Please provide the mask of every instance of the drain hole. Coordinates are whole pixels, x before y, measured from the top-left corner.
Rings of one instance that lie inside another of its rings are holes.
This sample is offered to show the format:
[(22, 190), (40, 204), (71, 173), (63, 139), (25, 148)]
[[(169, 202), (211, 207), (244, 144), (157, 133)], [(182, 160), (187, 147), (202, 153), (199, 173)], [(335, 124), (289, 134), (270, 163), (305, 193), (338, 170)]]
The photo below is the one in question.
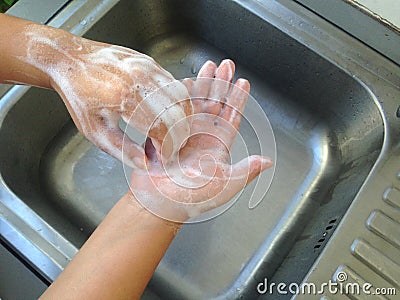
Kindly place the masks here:
[(320, 249), (327, 238), (328, 234), (330, 234), (331, 230), (336, 226), (337, 218), (336, 218), (329, 220), (327, 225), (325, 228), (325, 230), (320, 238), (314, 246), (314, 251), (316, 251)]
[(400, 117), (400, 105), (397, 110), (396, 115), (399, 119)]

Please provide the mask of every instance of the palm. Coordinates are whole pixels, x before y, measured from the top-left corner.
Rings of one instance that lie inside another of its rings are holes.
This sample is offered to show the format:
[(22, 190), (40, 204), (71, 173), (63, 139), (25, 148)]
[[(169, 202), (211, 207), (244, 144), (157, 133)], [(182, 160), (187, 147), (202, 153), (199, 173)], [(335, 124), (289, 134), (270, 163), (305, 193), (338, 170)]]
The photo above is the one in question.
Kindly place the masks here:
[(182, 221), (225, 203), (243, 188), (263, 170), (271, 165), (270, 161), (260, 156), (249, 157), (234, 165), (229, 164), (230, 157), (229, 152), (240, 124), (241, 112), (245, 105), (250, 87), (246, 80), (238, 80), (232, 89), (231, 83), (234, 72), (234, 64), (230, 61), (226, 61), (217, 69), (213, 63), (206, 63), (200, 72), (196, 81), (188, 80), (184, 82), (192, 98), (194, 113), (190, 118), (191, 128), (191, 135), (186, 144), (180, 151), (175, 160), (167, 162), (161, 162), (150, 139), (146, 140), (145, 149), (148, 160), (148, 171), (135, 169), (132, 176), (131, 189), (135, 196), (143, 205), (154, 213), (165, 218), (176, 221)]

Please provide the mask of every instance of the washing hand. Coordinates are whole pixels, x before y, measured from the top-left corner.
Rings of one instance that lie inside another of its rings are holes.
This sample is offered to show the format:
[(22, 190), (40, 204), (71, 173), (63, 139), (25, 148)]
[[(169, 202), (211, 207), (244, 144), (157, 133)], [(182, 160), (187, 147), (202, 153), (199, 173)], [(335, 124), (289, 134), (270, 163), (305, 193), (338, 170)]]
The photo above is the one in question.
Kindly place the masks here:
[[(168, 157), (177, 152), (189, 134), (189, 125), (186, 121), (180, 122), (178, 127), (172, 125), (177, 121), (183, 119), (192, 114), (192, 108), (187, 90), (183, 84), (175, 80), (172, 75), (165, 70), (150, 57), (130, 49), (89, 40), (75, 36), (63, 31), (35, 24), (28, 24), (23, 31), (27, 46), (26, 55), (20, 57), (21, 60), (49, 76), (51, 86), (59, 93), (65, 103), (72, 118), (81, 133), (88, 139), (104, 151), (121, 160), (122, 152), (123, 133), (120, 129), (118, 123), (121, 118), (131, 126), (151, 137), (155, 146), (159, 148), (164, 139), (165, 150), (163, 154)], [(131, 166), (144, 168), (144, 149), (131, 140), (125, 142), (124, 162)], [(159, 89), (166, 85), (170, 85), (170, 89)], [(157, 91), (156, 95), (152, 94)], [(173, 130), (169, 130), (173, 126)]]
[(235, 67), (233, 62), (225, 59), (218, 68), (213, 62), (207, 62), (200, 71), (196, 80), (185, 79), (184, 82), (191, 96), (194, 110), (192, 115), (188, 117), (191, 128), (191, 135), (175, 160), (164, 163), (160, 160), (150, 139), (146, 140), (145, 151), (149, 163), (147, 170), (133, 170), (130, 188), (137, 200), (151, 212), (163, 218), (178, 222), (183, 222), (213, 208), (223, 205), (255, 178), (258, 174), (272, 165), (270, 158), (255, 155), (248, 157), (233, 165), (229, 164), (229, 152), (240, 125), (241, 115), (247, 100), (250, 87), (248, 80), (239, 79), (232, 85)]

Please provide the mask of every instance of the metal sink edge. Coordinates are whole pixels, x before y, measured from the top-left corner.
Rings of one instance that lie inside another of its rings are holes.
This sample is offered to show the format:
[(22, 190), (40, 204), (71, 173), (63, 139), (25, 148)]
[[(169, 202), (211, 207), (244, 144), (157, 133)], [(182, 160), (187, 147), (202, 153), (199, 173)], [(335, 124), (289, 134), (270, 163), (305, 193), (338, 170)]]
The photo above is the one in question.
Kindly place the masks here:
[[(258, 15), (344, 70), (359, 82), (370, 92), (381, 112), (384, 125), (384, 138), (382, 150), (377, 161), (360, 191), (359, 196), (374, 181), (376, 176), (391, 157), (396, 154), (395, 149), (399, 141), (397, 130), (400, 126), (400, 120), (396, 115), (399, 105), (400, 94), (399, 90), (400, 80), (399, 67), (348, 35), (297, 4), (286, 0), (278, 1), (236, 0), (236, 2)], [(59, 235), (43, 220), (21, 202), (16, 201), (14, 205), (19, 205), (18, 209), (11, 209), (6, 194), (11, 194), (0, 177), (0, 214), (2, 218), (0, 225), (0, 237), (10, 244), (41, 273), (50, 281), (54, 280), (77, 251), (77, 249)], [(118, 2), (117, 0), (103, 1), (99, 4), (92, 1), (79, 0), (71, 2), (55, 17), (50, 21), (49, 25), (66, 29), (77, 35), (82, 35), (99, 19)], [(11, 106), (30, 88), (17, 86), (1, 95), (0, 108)], [(41, 227), (40, 231), (36, 230), (35, 237), (29, 237), (23, 227), (13, 226), (17, 219), (28, 227), (35, 228), (34, 224)], [(49, 242), (50, 235), (57, 240), (51, 242), (54, 251), (51, 255), (43, 250), (41, 243)], [(33, 246), (35, 254), (28, 253), (27, 248)], [(230, 296), (231, 290), (221, 298)], [(253, 274), (244, 274), (248, 279)], [(358, 55), (359, 51), (363, 53), (362, 57)], [(238, 285), (244, 284), (242, 280)]]

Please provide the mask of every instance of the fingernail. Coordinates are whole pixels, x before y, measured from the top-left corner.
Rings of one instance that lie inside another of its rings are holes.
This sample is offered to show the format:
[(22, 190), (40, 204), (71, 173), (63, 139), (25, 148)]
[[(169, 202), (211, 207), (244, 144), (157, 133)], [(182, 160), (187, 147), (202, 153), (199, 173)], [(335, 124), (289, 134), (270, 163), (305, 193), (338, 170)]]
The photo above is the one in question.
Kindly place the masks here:
[(249, 81), (246, 79), (240, 78), (236, 80), (235, 86), (238, 87), (242, 92), (246, 92), (244, 93), (249, 94), (251, 87)]
[(270, 158), (266, 157), (262, 157), (261, 162), (263, 166), (267, 165), (272, 166), (273, 164), (273, 162)]
[(215, 64), (210, 60), (209, 60), (205, 62), (201, 68), (200, 67), (199, 74), (200, 74), (205, 70), (210, 67), (211, 64)]
[(235, 67), (235, 66), (234, 62), (230, 59), (225, 59), (220, 63), (223, 64), (229, 64), (229, 65), (233, 70)]

